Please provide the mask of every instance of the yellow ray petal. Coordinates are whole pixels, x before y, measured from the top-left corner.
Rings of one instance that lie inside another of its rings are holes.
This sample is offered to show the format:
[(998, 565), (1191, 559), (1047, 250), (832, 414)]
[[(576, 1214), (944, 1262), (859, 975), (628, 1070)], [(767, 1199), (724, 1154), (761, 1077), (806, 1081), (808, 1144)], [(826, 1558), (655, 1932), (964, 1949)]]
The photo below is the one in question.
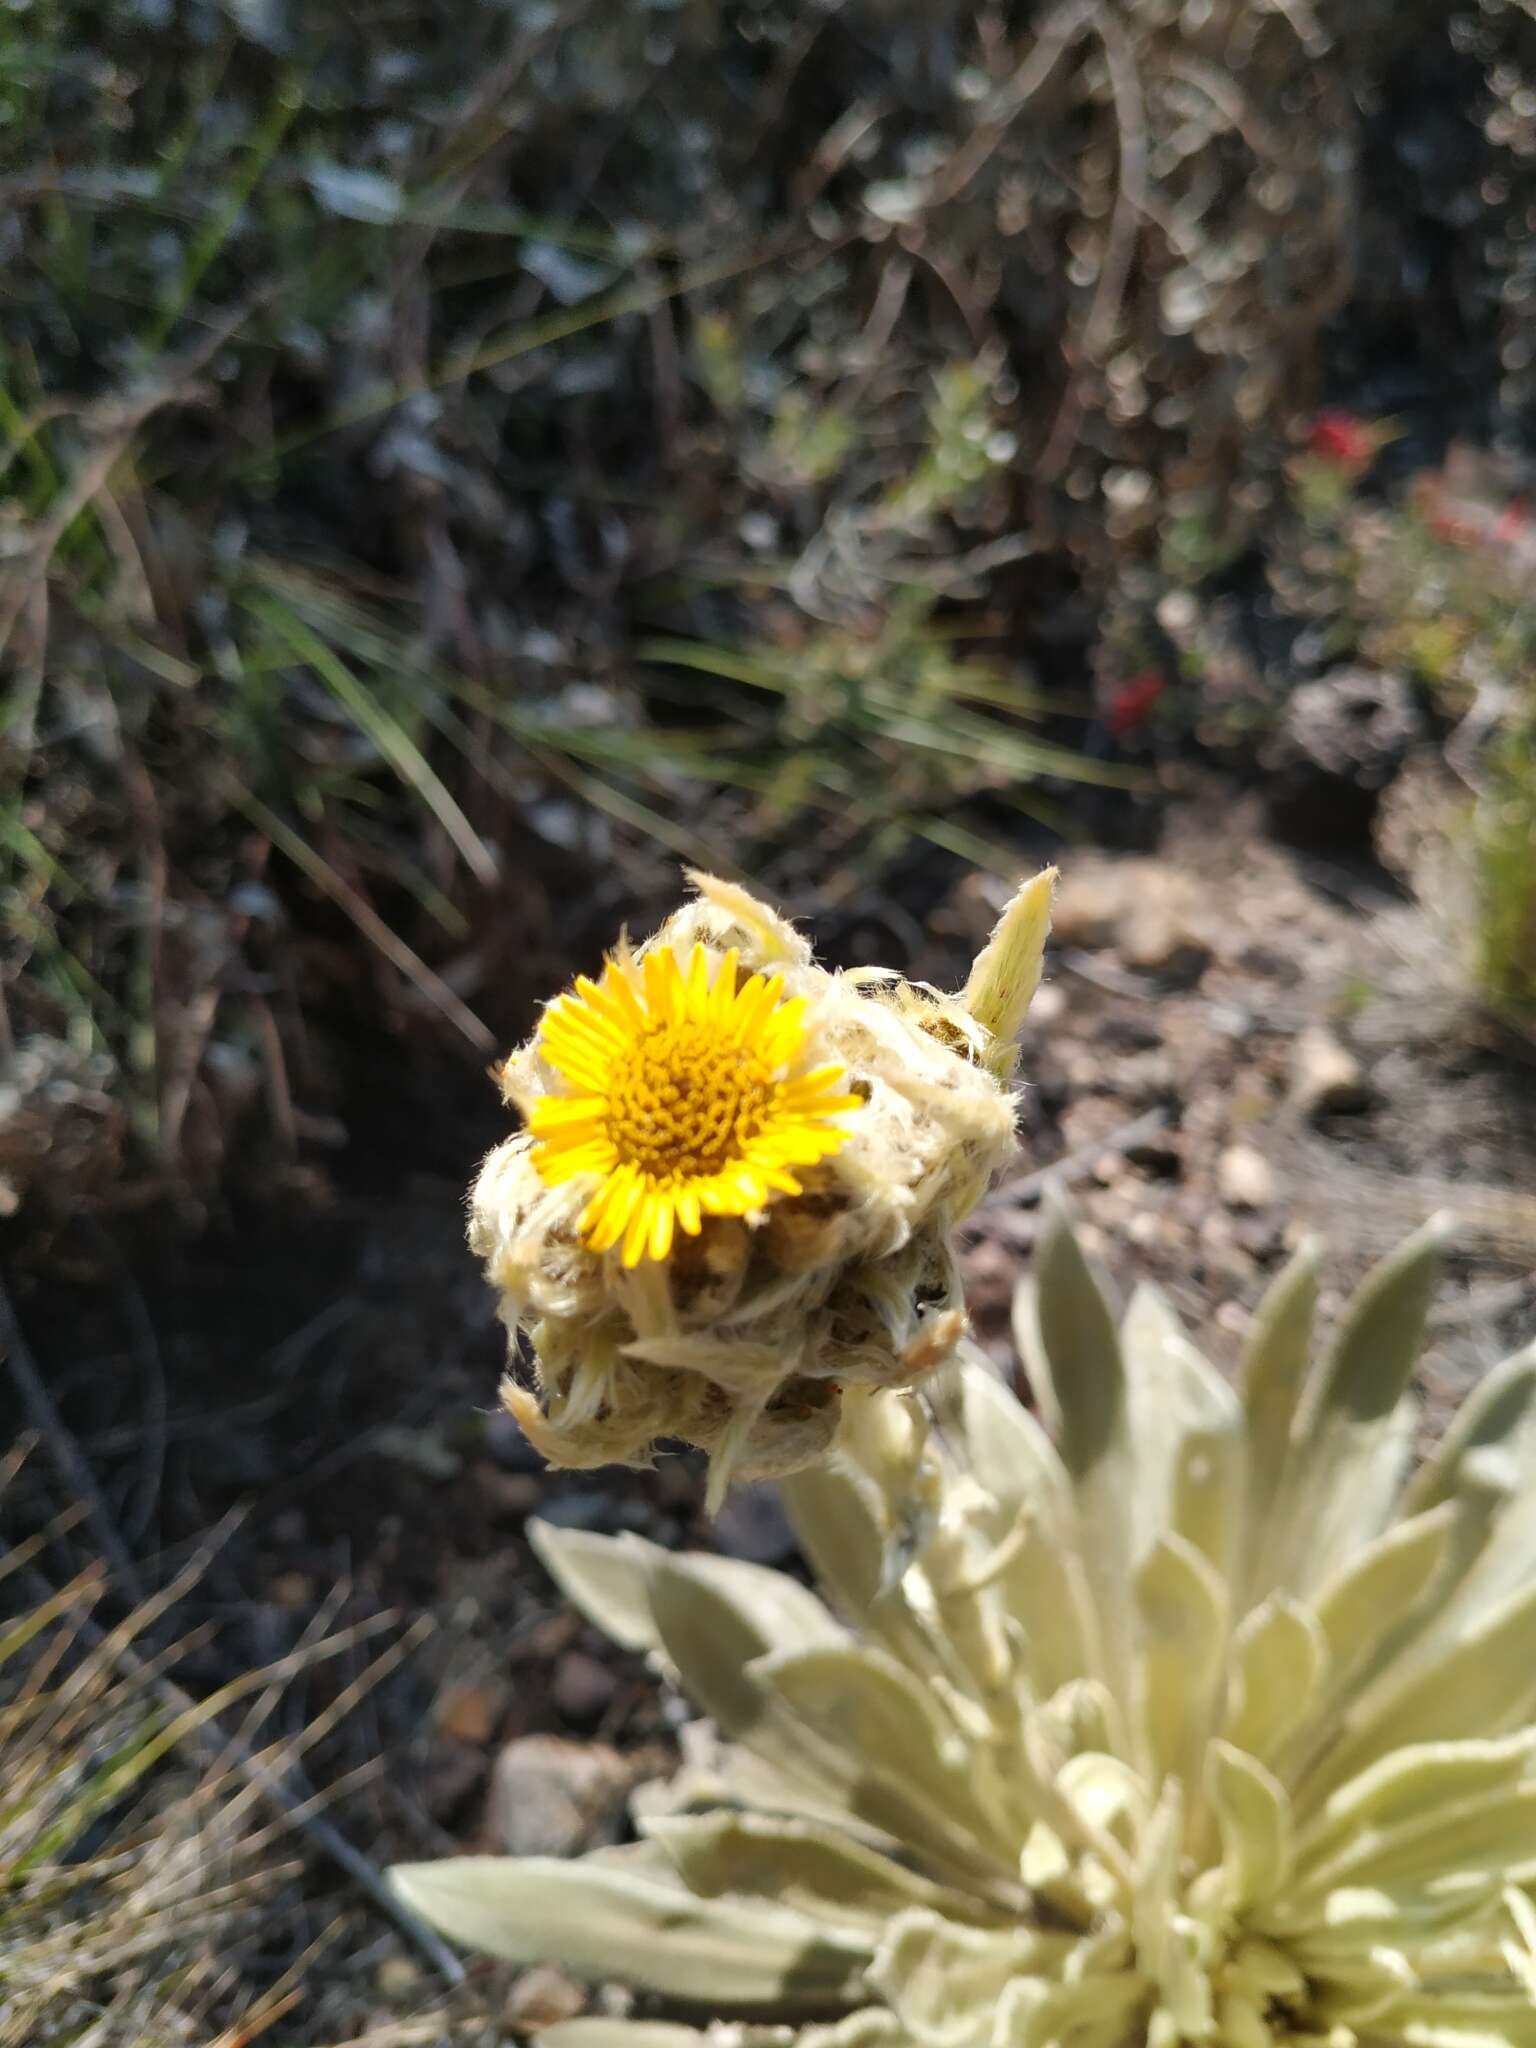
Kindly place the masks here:
[(529, 1129), (540, 1136), (575, 1126), (601, 1121), (607, 1115), (607, 1104), (603, 1099), (588, 1097), (567, 1097), (551, 1095), (539, 1098), (530, 1108), (527, 1119)]
[(724, 954), (711, 986), (707, 1022), (722, 1026), (727, 1022), (736, 999), (739, 964), (739, 949), (731, 948)]
[(684, 1014), (691, 1019), (703, 1020), (707, 1016), (709, 991), (709, 959), (704, 947), (696, 942), (688, 960), (684, 1005)]
[(625, 1233), (622, 1252), (622, 1262), (626, 1268), (633, 1268), (638, 1264), (644, 1252), (651, 1227), (652, 1206), (655, 1198), (651, 1191), (645, 1190), (636, 1205)]

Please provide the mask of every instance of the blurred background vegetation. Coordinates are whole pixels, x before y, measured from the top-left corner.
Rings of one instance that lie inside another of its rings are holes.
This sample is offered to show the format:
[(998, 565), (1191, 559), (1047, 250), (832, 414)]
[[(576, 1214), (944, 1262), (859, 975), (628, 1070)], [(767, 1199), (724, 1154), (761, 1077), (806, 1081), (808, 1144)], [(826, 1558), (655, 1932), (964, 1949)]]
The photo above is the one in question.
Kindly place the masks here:
[[(1480, 921), (1468, 968), (1511, 1023), (1535, 1010), (1530, 543), (1520, 486), (1536, 373), (1536, 21), (1524, 0), (1013, 0), (635, 0), (512, 0), (433, 11), (278, 0), (29, 0), (0, 24), (4, 317), (0, 357), (0, 810), (8, 1069), (0, 1157), (10, 1207), (172, 1196), (199, 1214), (239, 1144), (241, 1172), (299, 1186), (346, 1116), (347, 1043), (383, 1026), (479, 1067), (523, 1020), (529, 995), (687, 856), (743, 873), (850, 929), (921, 915), (962, 863), (1008, 872), (1047, 833), (1146, 836), (1175, 763), (1207, 756), (1251, 780), (1299, 690), (1361, 660), (1395, 678), (1414, 732), (1468, 731), (1451, 792)], [(1454, 444), (1484, 451), (1470, 489), (1444, 467)]]

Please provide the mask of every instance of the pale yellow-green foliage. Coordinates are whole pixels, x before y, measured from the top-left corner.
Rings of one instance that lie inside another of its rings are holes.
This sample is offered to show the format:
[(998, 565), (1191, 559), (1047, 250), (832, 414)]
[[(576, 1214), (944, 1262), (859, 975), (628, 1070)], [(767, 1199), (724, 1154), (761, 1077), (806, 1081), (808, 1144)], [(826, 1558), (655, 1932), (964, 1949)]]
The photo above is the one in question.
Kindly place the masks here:
[[(657, 1438), (679, 1437), (712, 1453), (717, 1490), (730, 1472), (751, 1477), (797, 1470), (825, 1452), (837, 1432), (844, 1389), (908, 1384), (952, 1352), (964, 1324), (951, 1232), (1012, 1153), (1015, 1039), (1040, 972), (1053, 874), (1025, 883), (958, 998), (874, 969), (835, 974), (816, 963), (806, 940), (776, 912), (734, 885), (698, 875), (696, 895), (637, 950), (671, 947), (682, 962), (700, 945), (716, 971), (733, 950), (741, 971), (782, 978), (786, 999), (808, 1000), (808, 1064), (834, 1063), (863, 1104), (847, 1118), (848, 1138), (833, 1155), (802, 1174), (803, 1193), (780, 1196), (749, 1216), (706, 1216), (697, 1237), (677, 1236), (667, 1258), (625, 1268), (617, 1250), (596, 1253), (584, 1242), (578, 1220), (593, 1191), (586, 1178), (546, 1187), (527, 1134), (508, 1140), (485, 1161), (471, 1198), (471, 1244), (485, 1260), (509, 1327), (530, 1337), (543, 1399), (510, 1382), (504, 1396), (534, 1445), (556, 1464), (647, 1463)], [(556, 1083), (534, 1038), (505, 1064), (504, 1088), (526, 1114)]]
[[(713, 2025), (765, 2022), (812, 2048), (1536, 2048), (1536, 1348), (1507, 1361), (1473, 1391), (1428, 1464), (1411, 1469), (1418, 1416), (1409, 1391), (1438, 1264), (1439, 1228), (1422, 1231), (1365, 1282), (1327, 1346), (1314, 1347), (1317, 1261), (1304, 1247), (1260, 1306), (1235, 1390), (1195, 1352), (1160, 1293), (1139, 1289), (1118, 1325), (1054, 1203), (1017, 1310), (1017, 1337), (1039, 1419), (969, 1350), (912, 1396), (859, 1398), (836, 1456), (786, 1483), (788, 1504), (825, 1599), (782, 1572), (550, 1527), (536, 1538), (549, 1568), (580, 1610), (683, 1687), (701, 1710), (677, 1777), (637, 1797), (638, 1843), (573, 1862), (466, 1857), (397, 1871), (400, 1890), (450, 1936), (516, 1962), (553, 1959), (591, 1980), (625, 1980)], [(687, 2048), (690, 2029), (592, 2018), (547, 2034), (548, 2048)]]

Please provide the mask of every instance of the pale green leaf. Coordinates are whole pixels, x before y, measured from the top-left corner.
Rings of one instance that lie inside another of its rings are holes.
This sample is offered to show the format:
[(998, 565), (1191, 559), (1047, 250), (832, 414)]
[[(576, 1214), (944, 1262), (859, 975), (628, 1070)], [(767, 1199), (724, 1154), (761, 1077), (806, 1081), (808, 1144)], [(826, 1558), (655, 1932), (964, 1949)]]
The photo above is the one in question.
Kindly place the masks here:
[(884, 1544), (877, 1493), (871, 1481), (839, 1458), (789, 1476), (781, 1484), (782, 1501), (798, 1542), (819, 1578), (848, 1617), (860, 1623), (868, 1620), (880, 1591), (884, 1564)]
[(767, 1898), (791, 1909), (876, 1933), (895, 1913), (921, 1906), (953, 1920), (995, 1921), (999, 1914), (954, 1889), (933, 1883), (840, 1830), (822, 1824), (759, 1813), (717, 1812), (652, 1819), (646, 1826), (647, 1835), (661, 1845), (690, 1890), (704, 1896), (733, 1894)]
[[(691, 1720), (679, 1731), (682, 1764), (671, 1777), (652, 1780), (637, 1787), (629, 1803), (638, 1824), (646, 1827), (652, 1819), (728, 1808), (810, 1821), (839, 1830), (848, 1829), (873, 1846), (883, 1846), (887, 1836), (851, 1815), (842, 1789), (847, 1773), (831, 1766), (805, 1731), (789, 1721), (788, 1711), (769, 1702), (756, 1739), (770, 1753), (767, 1757), (740, 1744), (722, 1740), (712, 1721)], [(793, 1745), (794, 1772), (779, 1760), (781, 1736), (786, 1749)]]
[(1304, 1718), (1318, 1695), (1327, 1664), (1327, 1651), (1322, 1632), (1310, 1610), (1280, 1596), (1274, 1596), (1244, 1620), (1232, 1640), (1232, 1691), (1223, 1735), (1234, 1746), (1263, 1763), (1269, 1762)]
[(648, 1585), (651, 1560), (666, 1553), (636, 1537), (612, 1538), (577, 1529), (561, 1528), (538, 1519), (530, 1519), (526, 1528), (531, 1547), (567, 1599), (592, 1623), (622, 1647), (640, 1652), (659, 1649), (659, 1639), (651, 1616)]
[(1455, 1740), (1414, 1745), (1388, 1753), (1332, 1793), (1297, 1835), (1297, 1870), (1309, 1869), (1331, 1855), (1340, 1843), (1368, 1832), (1381, 1832), (1413, 1817), (1518, 1785), (1536, 1762), (1536, 1728), (1494, 1740)]
[(1362, 2048), (1536, 2048), (1536, 2002), (1524, 1993), (1483, 1994), (1438, 1991), (1392, 2004), (1362, 2035)]
[(908, 1910), (892, 1920), (868, 1973), (869, 1984), (886, 1998), (910, 2039), (924, 2048), (986, 2048), (992, 2036), (993, 2013), (1008, 1984), (1018, 1976), (1047, 1972), (1071, 1945), (1063, 1936), (1053, 1938), (1019, 1928), (1000, 1933), (957, 1926), (928, 1911)]
[(652, 1613), (662, 1644), (690, 1698), (715, 1719), (726, 1734), (739, 1737), (755, 1728), (763, 1712), (763, 1694), (748, 1669), (754, 1659), (774, 1650), (818, 1643), (840, 1643), (846, 1638), (819, 1601), (790, 1577), (729, 1559), (692, 1554), (682, 1559), (660, 1552), (650, 1565), (649, 1592)]
[(1137, 1555), (1142, 1555), (1166, 1531), (1180, 1536), (1202, 1551), (1224, 1578), (1232, 1570), (1239, 1538), (1243, 1465), (1243, 1410), (1236, 1396), (1187, 1339), (1170, 1304), (1158, 1289), (1144, 1285), (1137, 1288), (1121, 1325), (1120, 1340), (1126, 1368), (1129, 1435), (1135, 1446), (1137, 1478), (1135, 1500)]
[(1221, 1892), (1226, 1909), (1236, 1916), (1268, 1902), (1287, 1881), (1291, 1860), (1291, 1820), (1288, 1800), (1280, 1783), (1258, 1760), (1218, 1739), (1211, 1747), (1208, 1770), (1209, 1790), (1222, 1841)]
[(1037, 1699), (1047, 1699), (1065, 1685), (1103, 1667), (1103, 1657), (1097, 1645), (1096, 1613), (1084, 1566), (1075, 1549), (1064, 1546), (1049, 1530), (1027, 1521), (1022, 1531), (1017, 1553), (998, 1580), (1007, 1608), (1019, 1624), (1030, 1682)]
[(1396, 1409), (1422, 1351), (1429, 1310), (1439, 1278), (1450, 1218), (1439, 1214), (1373, 1269), (1351, 1300), (1331, 1350), (1314, 1385), (1307, 1389), (1295, 1436), (1299, 1447), (1315, 1441), (1335, 1415), (1366, 1424), (1385, 1420)]
[(1311, 1860), (1299, 1876), (1288, 1903), (1304, 1921), (1309, 1903), (1340, 1887), (1373, 1887), (1392, 1895), (1401, 1909), (1408, 1893), (1428, 1890), (1446, 1899), (1453, 1879), (1464, 1873), (1487, 1873), (1490, 1885), (1499, 1882), (1497, 1875), (1532, 1854), (1536, 1839), (1536, 1782), (1526, 1781), (1454, 1802), (1443, 1801), (1399, 1819), (1391, 1827), (1374, 1826), (1350, 1835), (1325, 1861)]
[(1331, 1410), (1315, 1437), (1296, 1447), (1296, 1457), (1278, 1505), (1273, 1535), (1280, 1589), (1313, 1601), (1339, 1559), (1350, 1559), (1377, 1539), (1392, 1519), (1410, 1460), (1419, 1417), (1407, 1399), (1385, 1416), (1360, 1421)]
[(777, 2013), (816, 2012), (857, 1999), (871, 1948), (856, 1936), (756, 1900), (747, 1904), (694, 1898), (684, 1891), (614, 1869), (553, 1859), (468, 1856), (394, 1867), (389, 1880), (400, 1897), (433, 1926), (458, 1943), (519, 1965), (553, 1961), (586, 1981), (616, 1978), (666, 1996), (722, 2010), (759, 2009)]
[(1110, 1308), (1078, 1245), (1069, 1213), (1058, 1194), (1051, 1190), (1043, 1203), (1044, 1223), (1034, 1256), (1033, 1287), (1025, 1295), (1021, 1350), (1041, 1409), (1055, 1425), (1061, 1458), (1074, 1482), (1080, 1484), (1114, 1454), (1125, 1429), (1125, 1379), (1118, 1339)]
[(1405, 1630), (1441, 1572), (1457, 1528), (1459, 1511), (1448, 1501), (1438, 1508), (1395, 1525), (1320, 1588), (1313, 1606), (1330, 1655), (1330, 1689), (1364, 1683), (1376, 1673), (1402, 1641)]
[(1138, 1967), (1155, 1985), (1162, 2023), (1154, 2010), (1147, 2041), (1163, 2038), (1171, 2044), (1209, 2039), (1213, 2021), (1211, 1982), (1198, 1957), (1198, 1931), (1181, 1908), (1180, 1877), (1185, 1808), (1181, 1781), (1168, 1779), (1144, 1835), (1135, 1871), (1131, 1908), (1131, 1924)]
[(1344, 1714), (1342, 1736), (1309, 1777), (1309, 1790), (1314, 1798), (1333, 1789), (1388, 1752), (1408, 1745), (1482, 1736), (1496, 1736), (1518, 1727), (1536, 1704), (1536, 1584), (1530, 1584), (1456, 1639), (1414, 1658), (1405, 1672), (1392, 1667)]
[(963, 1360), (959, 1369), (960, 1402), (966, 1464), (971, 1474), (998, 1510), (988, 1525), (994, 1541), (1003, 1538), (1022, 1511), (1038, 1526), (1059, 1540), (1071, 1529), (1072, 1508), (1070, 1484), (1064, 1466), (1044, 1430), (1013, 1393), (985, 1365)]
[(556, 2023), (532, 2036), (536, 2048), (704, 2048), (709, 2036), (704, 2030), (661, 2021), (630, 2021), (596, 2015)]
[[(692, 1581), (711, 1587), (742, 1615), (769, 1648), (790, 1648), (813, 1644), (835, 1645), (847, 1641), (847, 1634), (816, 1595), (789, 1574), (734, 1558), (701, 1553), (689, 1553), (686, 1563)], [(657, 1559), (665, 1559), (669, 1567), (679, 1562), (670, 1553), (658, 1552)]]
[(797, 2036), (794, 2048), (908, 2048), (907, 2039), (896, 2016), (883, 2006), (867, 2006), (829, 2024), (816, 2024), (803, 2028)]
[(998, 2005), (991, 2048), (1123, 2048), (1126, 2040), (1139, 2038), (1132, 2029), (1144, 2018), (1151, 1991), (1145, 1979), (1135, 1971), (1121, 1970), (1088, 1975), (1073, 1983), (1051, 1983), (1037, 1977), (1017, 1977), (1007, 1987)]
[(1130, 1924), (1138, 1963), (1153, 1980), (1162, 1982), (1168, 1960), (1172, 1923), (1178, 1900), (1184, 1813), (1183, 1787), (1177, 1779), (1168, 1779), (1162, 1786), (1156, 1804), (1141, 1833), (1135, 1863), (1130, 1908)]
[[(1491, 1462), (1487, 1453), (1513, 1452), (1517, 1441), (1536, 1434), (1536, 1344), (1503, 1361), (1470, 1392), (1450, 1424), (1436, 1452), (1413, 1478), (1404, 1496), (1403, 1513), (1417, 1514), (1460, 1496), (1470, 1460), (1477, 1460), (1485, 1471)], [(1519, 1467), (1512, 1454), (1508, 1463), (1511, 1485), (1518, 1479)], [(1480, 1474), (1474, 1483), (1485, 1484)]]
[(1338, 1557), (1347, 1557), (1384, 1527), (1396, 1498), (1414, 1431), (1414, 1417), (1402, 1398), (1422, 1349), (1429, 1308), (1439, 1274), (1448, 1219), (1438, 1216), (1374, 1268), (1351, 1299), (1332, 1347), (1302, 1394), (1283, 1480), (1273, 1499), (1269, 1543), (1277, 1560), (1270, 1582), (1294, 1593), (1310, 1594)]
[(1272, 1510), (1286, 1474), (1293, 1425), (1310, 1361), (1318, 1295), (1318, 1243), (1306, 1239), (1263, 1296), (1243, 1356), (1240, 1374), (1249, 1448), (1246, 1508), (1247, 1531), (1240, 1612), (1273, 1588), (1274, 1580), (1268, 1568), (1273, 1546)]
[(1059, 1452), (1074, 1486), (1085, 1568), (1099, 1623), (1096, 1646), (1103, 1661), (1099, 1674), (1123, 1709), (1129, 1705), (1131, 1647), (1134, 1623), (1131, 1582), (1134, 1559), (1134, 1454), (1127, 1427), (1124, 1369), (1111, 1311), (1084, 1258), (1060, 1195), (1048, 1190), (1031, 1282), (1021, 1287), (1015, 1303), (1015, 1331), (1040, 1407), (1055, 1426)]
[(959, 1744), (938, 1714), (929, 1692), (897, 1661), (871, 1647), (788, 1653), (762, 1659), (753, 1668), (750, 1679), (786, 1711), (786, 1740), (795, 1729), (825, 1757), (853, 1814), (921, 1850), (935, 1869), (968, 1880), (1012, 1881), (1018, 1851), (1007, 1814), (982, 1807)]
[(1229, 1622), (1226, 1589), (1203, 1554), (1177, 1536), (1165, 1536), (1155, 1543), (1136, 1576), (1136, 1597), (1141, 1632), (1136, 1665), (1136, 1701), (1145, 1768), (1152, 1784), (1168, 1773), (1197, 1784), (1221, 1683)]
[[(1455, 1586), (1446, 1586), (1412, 1654), (1428, 1657), (1474, 1628), (1536, 1581), (1536, 1474), (1531, 1474), (1511, 1497), (1504, 1497), (1501, 1485), (1480, 1499), (1475, 1492), (1463, 1495), (1461, 1524), (1456, 1535)], [(1462, 1470), (1476, 1466), (1490, 1452), (1481, 1452), (1468, 1459)]]

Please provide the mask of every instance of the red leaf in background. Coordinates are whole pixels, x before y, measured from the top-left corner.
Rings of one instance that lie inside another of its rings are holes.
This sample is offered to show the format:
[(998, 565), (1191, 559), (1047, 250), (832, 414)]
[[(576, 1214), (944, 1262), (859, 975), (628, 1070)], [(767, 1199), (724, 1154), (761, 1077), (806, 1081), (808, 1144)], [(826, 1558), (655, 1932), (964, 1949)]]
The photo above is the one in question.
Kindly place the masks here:
[(1319, 412), (1313, 421), (1306, 444), (1309, 452), (1333, 463), (1352, 467), (1363, 466), (1373, 460), (1377, 445), (1376, 436), (1368, 423), (1342, 410), (1332, 409)]
[(1126, 737), (1140, 725), (1147, 714), (1162, 696), (1166, 686), (1164, 677), (1158, 670), (1146, 670), (1114, 686), (1109, 697), (1107, 721), (1111, 733), (1118, 739)]

